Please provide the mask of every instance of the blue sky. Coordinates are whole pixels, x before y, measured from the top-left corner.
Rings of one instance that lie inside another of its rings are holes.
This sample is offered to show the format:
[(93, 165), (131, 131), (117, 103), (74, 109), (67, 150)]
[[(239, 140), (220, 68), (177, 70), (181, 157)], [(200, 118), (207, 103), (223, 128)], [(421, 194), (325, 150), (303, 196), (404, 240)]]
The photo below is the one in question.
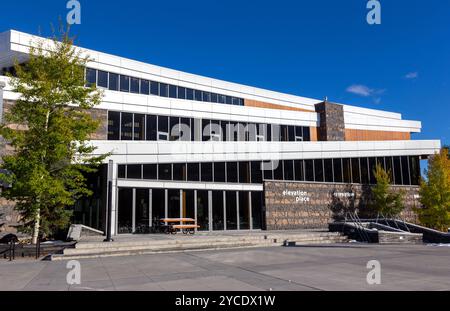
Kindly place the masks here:
[[(392, 111), (401, 112), (406, 119), (423, 121), (423, 133), (413, 135), (414, 139), (440, 139), (447, 145), (450, 141), (450, 0), (408, 0), (382, 1), (382, 24), (369, 26), (366, 21), (366, 0), (310, 0), (244, 1), (240, 0), (176, 1), (130, 0), (126, 1), (80, 0), (82, 8), (82, 24), (72, 27), (72, 34), (77, 35), (77, 45), (167, 67), (221, 79), (293, 94), (321, 99), (327, 96), (330, 101)], [(50, 23), (58, 24), (58, 17), (67, 15), (66, 0), (2, 1), (2, 16), (0, 20), (0, 31), (11, 29), (51, 36)]]

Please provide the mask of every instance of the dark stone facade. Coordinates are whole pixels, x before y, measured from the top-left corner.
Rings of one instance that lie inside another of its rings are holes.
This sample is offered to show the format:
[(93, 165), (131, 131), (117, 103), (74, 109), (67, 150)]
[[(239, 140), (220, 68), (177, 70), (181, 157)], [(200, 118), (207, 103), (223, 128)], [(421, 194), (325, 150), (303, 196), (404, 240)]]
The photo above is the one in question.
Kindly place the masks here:
[[(370, 187), (356, 184), (344, 184), (322, 183), (266, 181), (264, 182), (266, 223), (267, 230), (308, 229), (323, 228), (327, 228), (329, 222), (343, 218), (346, 212), (358, 211), (360, 217), (368, 216), (369, 212), (368, 202), (370, 195)], [(417, 217), (413, 211), (413, 207), (419, 207), (418, 195), (419, 189), (417, 186), (392, 186), (393, 190), (401, 190), (405, 192), (405, 203), (406, 207), (402, 217), (406, 220), (417, 224)]]
[(316, 105), (315, 108), (320, 117), (320, 125), (318, 129), (318, 141), (345, 141), (345, 127), (343, 107), (342, 105), (335, 104), (327, 102), (323, 102)]

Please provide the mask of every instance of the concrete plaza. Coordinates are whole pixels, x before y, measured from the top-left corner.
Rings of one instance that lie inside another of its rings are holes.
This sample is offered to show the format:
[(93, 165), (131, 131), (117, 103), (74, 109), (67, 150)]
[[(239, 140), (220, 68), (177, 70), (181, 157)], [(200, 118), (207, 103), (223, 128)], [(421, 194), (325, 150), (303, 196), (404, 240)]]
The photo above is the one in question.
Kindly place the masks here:
[[(299, 291), (322, 290), (450, 290), (450, 246), (412, 245), (373, 245), (351, 243), (297, 247), (278, 247), (189, 252), (91, 259), (81, 259), (81, 285), (68, 285), (66, 279), (67, 272), (66, 261), (49, 262), (45, 261), (18, 260), (14, 262), (0, 261), (0, 290), (34, 290), (53, 291), (82, 290), (100, 290), (199, 291), (205, 290), (246, 291), (288, 290)], [(366, 279), (369, 270), (366, 266), (369, 260), (378, 260), (381, 264), (381, 285), (368, 285)]]

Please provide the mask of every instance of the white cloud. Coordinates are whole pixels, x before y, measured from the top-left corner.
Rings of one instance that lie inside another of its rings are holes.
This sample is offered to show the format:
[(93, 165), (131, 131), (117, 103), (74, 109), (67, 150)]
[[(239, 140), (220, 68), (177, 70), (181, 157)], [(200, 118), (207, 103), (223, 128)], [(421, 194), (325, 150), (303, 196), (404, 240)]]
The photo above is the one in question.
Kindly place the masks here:
[(411, 73), (407, 73), (404, 77), (404, 78), (409, 79), (417, 79), (419, 77), (419, 73), (417, 72), (409, 72)]
[(352, 85), (348, 87), (346, 91), (354, 94), (366, 97), (371, 96), (371, 95), (373, 92), (373, 90), (368, 87), (364, 85)]
[(347, 92), (365, 97), (371, 97), (369, 96), (379, 95), (383, 93), (384, 93), (385, 90), (381, 89), (374, 89), (368, 87), (368, 86), (357, 84), (356, 84), (349, 86), (346, 90)]

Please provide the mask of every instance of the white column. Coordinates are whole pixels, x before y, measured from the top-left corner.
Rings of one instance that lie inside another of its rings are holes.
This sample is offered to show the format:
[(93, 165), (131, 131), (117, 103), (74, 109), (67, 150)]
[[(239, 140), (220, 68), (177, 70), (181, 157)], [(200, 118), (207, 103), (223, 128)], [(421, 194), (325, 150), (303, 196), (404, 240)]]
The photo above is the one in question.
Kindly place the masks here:
[[(112, 210), (111, 215), (112, 215), (111, 220), (111, 235), (117, 235), (118, 223), (118, 197), (117, 176), (118, 166), (115, 162), (112, 168), (112, 185), (111, 194), (112, 192), (111, 199), (111, 206)], [(109, 217), (108, 214), (107, 217)]]
[(133, 234), (136, 230), (136, 188), (133, 188), (132, 193), (132, 232)]
[(3, 90), (6, 85), (5, 84), (3, 81), (0, 81), (0, 123), (4, 122), (3, 121)]

